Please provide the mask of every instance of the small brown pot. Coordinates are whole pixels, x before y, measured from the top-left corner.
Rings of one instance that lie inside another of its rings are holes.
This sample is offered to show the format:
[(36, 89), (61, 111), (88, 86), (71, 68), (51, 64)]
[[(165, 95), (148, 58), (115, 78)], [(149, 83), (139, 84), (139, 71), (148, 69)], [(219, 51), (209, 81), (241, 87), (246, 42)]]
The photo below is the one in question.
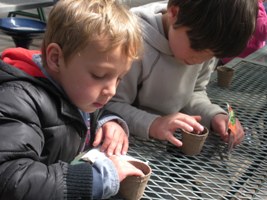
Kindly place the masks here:
[(217, 74), (218, 86), (223, 87), (230, 87), (234, 74), (234, 70), (235, 69), (224, 66), (220, 66), (218, 67), (217, 68)]
[(191, 156), (198, 155), (201, 151), (207, 137), (209, 133), (209, 131), (205, 126), (203, 132), (198, 134), (185, 131), (186, 130), (182, 130), (182, 141), (183, 143), (182, 148), (182, 152), (187, 155)]
[(134, 161), (127, 161), (129, 162), (137, 168), (141, 170), (141, 171), (146, 175), (142, 177), (136, 176), (129, 176), (124, 179), (120, 184), (120, 186), (119, 193), (122, 198), (126, 200), (140, 200), (143, 195), (152, 171), (149, 165), (141, 161), (137, 161), (133, 160)]

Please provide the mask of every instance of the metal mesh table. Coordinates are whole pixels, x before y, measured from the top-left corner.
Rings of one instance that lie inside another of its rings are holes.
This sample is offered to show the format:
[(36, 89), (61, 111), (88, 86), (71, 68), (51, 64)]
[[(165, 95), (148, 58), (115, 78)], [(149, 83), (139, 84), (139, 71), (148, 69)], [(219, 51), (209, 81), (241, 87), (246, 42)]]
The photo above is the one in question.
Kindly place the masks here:
[[(212, 102), (226, 108), (225, 102), (229, 102), (236, 113), (246, 132), (244, 141), (230, 153), (224, 152), (226, 145), (214, 134), (210, 134), (200, 155), (191, 157), (183, 155), (179, 149), (166, 142), (153, 141), (145, 141), (132, 137), (130, 139), (130, 146), (129, 155), (149, 162), (153, 171), (144, 195), (142, 200), (156, 199), (161, 200), (171, 200), (175, 199), (184, 200), (250, 200), (267, 200), (267, 93), (267, 67), (247, 62), (241, 62), (234, 67), (236, 70), (233, 82), (230, 89), (223, 89), (217, 86), (217, 81), (216, 77), (209, 83), (207, 91)], [(178, 139), (181, 134), (177, 134)], [(119, 197), (114, 198), (119, 200)]]

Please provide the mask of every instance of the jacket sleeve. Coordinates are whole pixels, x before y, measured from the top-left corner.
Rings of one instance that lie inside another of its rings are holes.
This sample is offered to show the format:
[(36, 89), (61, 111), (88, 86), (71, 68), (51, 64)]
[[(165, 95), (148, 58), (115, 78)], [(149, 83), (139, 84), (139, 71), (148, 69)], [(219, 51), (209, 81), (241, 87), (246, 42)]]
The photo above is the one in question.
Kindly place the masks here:
[(22, 199), (32, 200), (41, 199), (91, 199), (92, 187), (92, 167), (88, 163), (84, 163), (73, 166), (67, 163), (56, 160), (53, 164), (45, 164), (42, 159), (45, 159), (43, 154), (43, 148), (46, 142), (41, 128), (41, 122), (38, 116), (39, 110), (35, 107), (34, 98), (31, 98), (27, 91), (21, 88), (6, 84), (4, 88), (3, 83), (0, 87), (0, 144), (0, 199), (7, 199), (11, 200)]
[(134, 133), (137, 136), (147, 139), (149, 138), (149, 128), (155, 118), (159, 117), (159, 115), (152, 114), (145, 111), (133, 105), (138, 104), (138, 91), (141, 86), (142, 81), (146, 79), (146, 76), (150, 73), (149, 69), (144, 69), (148, 71), (144, 72), (142, 67), (142, 61), (138, 59), (133, 65), (130, 70), (122, 80), (117, 89), (116, 94), (106, 106), (107, 109), (118, 114), (125, 120), (129, 127), (130, 133)]
[(206, 91), (207, 84), (208, 84), (210, 79), (211, 73), (213, 73), (215, 65), (215, 58), (211, 59), (211, 60), (204, 63), (201, 70), (200, 70), (195, 86), (194, 91), (190, 100), (187, 104), (182, 110), (185, 113), (191, 115), (199, 115), (203, 118), (202, 119), (201, 123), (207, 127), (209, 128), (210, 127), (210, 123), (213, 117), (217, 114), (222, 113), (226, 113), (221, 107), (217, 105), (212, 103), (209, 98)]

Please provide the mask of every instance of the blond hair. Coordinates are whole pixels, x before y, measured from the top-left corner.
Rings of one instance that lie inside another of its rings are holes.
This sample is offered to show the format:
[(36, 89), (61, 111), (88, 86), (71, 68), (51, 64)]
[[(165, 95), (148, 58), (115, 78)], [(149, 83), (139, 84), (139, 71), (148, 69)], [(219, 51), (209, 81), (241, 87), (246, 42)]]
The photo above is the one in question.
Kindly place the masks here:
[(120, 46), (124, 55), (132, 59), (138, 59), (143, 49), (142, 44), (141, 30), (140, 29), (137, 17), (125, 7), (114, 0), (59, 0), (50, 12), (48, 19), (47, 28), (44, 37), (42, 48), (43, 62), (46, 67), (46, 48), (51, 43), (57, 43), (61, 48), (63, 52), (64, 58), (67, 61), (72, 56), (82, 50), (90, 44), (94, 44), (103, 39), (107, 40), (107, 45), (99, 51), (108, 51)]

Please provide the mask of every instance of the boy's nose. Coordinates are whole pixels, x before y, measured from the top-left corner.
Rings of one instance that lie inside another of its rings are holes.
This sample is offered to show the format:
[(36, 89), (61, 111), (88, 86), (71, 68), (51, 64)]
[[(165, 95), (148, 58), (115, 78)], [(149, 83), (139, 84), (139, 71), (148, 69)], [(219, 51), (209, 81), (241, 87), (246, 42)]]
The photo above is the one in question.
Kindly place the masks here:
[(114, 96), (116, 92), (116, 88), (117, 86), (116, 82), (112, 81), (114, 82), (109, 82), (111, 83), (107, 84), (103, 91), (103, 94), (106, 95), (110, 96)]

